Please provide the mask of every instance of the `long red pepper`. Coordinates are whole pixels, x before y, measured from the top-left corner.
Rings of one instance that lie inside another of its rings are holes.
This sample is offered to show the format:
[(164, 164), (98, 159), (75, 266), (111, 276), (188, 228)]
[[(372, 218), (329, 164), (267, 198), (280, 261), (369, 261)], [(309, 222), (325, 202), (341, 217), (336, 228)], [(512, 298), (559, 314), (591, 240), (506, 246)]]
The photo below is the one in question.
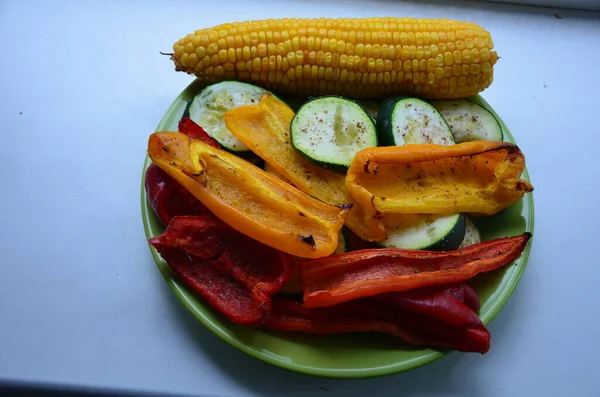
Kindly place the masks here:
[(405, 312), (436, 319), (444, 324), (455, 327), (481, 327), (481, 321), (472, 307), (454, 294), (460, 288), (473, 290), (464, 284), (460, 286), (445, 288), (431, 288), (408, 291), (399, 293), (397, 292), (387, 293), (374, 296), (368, 299), (378, 302), (384, 305), (401, 310)]
[[(456, 350), (466, 352), (474, 352), (485, 353), (489, 350), (491, 337), (489, 331), (480, 321), (474, 324), (456, 327), (447, 324), (434, 317), (429, 317), (425, 315), (416, 315), (410, 311), (369, 299), (362, 299), (322, 308), (306, 308), (300, 302), (278, 297), (273, 300), (272, 312), (263, 325), (268, 328), (289, 331), (299, 331), (317, 334), (331, 334), (361, 332), (381, 332), (395, 336), (412, 345), (426, 347)], [(455, 299), (451, 306), (459, 306), (470, 310), (461, 302)]]
[(236, 231), (215, 217), (177, 216), (171, 222), (163, 234), (149, 240), (182, 281), (231, 321), (248, 325), (259, 325), (269, 313), (271, 308), (271, 296), (279, 291), (291, 274), (291, 260), (290, 256), (258, 242)]
[(177, 182), (155, 164), (151, 164), (147, 169), (145, 175), (145, 188), (150, 205), (161, 222), (164, 226), (168, 225), (174, 216), (183, 215), (192, 215), (211, 216), (210, 211), (197, 199)]
[(262, 301), (257, 301), (243, 284), (233, 278), (225, 271), (219, 269), (209, 261), (187, 253), (183, 250), (165, 247), (159, 241), (155, 241), (151, 244), (157, 249), (163, 258), (182, 281), (189, 288), (229, 320), (236, 323), (253, 326), (261, 324), (270, 311), (270, 305)]
[(304, 306), (308, 308), (330, 306), (359, 298), (367, 297), (389, 292), (406, 291), (430, 286), (450, 284), (467, 280), (480, 273), (496, 269), (511, 262), (521, 254), (531, 236), (527, 231), (521, 235), (491, 240), (454, 251), (440, 252), (397, 249), (393, 248), (381, 249), (369, 249), (340, 254), (328, 257), (304, 261), (301, 268), (301, 272), (304, 294)]

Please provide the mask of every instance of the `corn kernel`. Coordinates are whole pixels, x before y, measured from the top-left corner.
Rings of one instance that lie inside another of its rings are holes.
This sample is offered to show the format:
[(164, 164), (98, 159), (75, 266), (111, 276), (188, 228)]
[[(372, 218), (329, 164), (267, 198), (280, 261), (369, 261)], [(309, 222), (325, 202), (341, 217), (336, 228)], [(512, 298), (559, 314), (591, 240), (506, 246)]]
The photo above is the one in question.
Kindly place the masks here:
[(277, 57), (274, 55), (273, 55), (268, 58), (268, 68), (273, 71), (277, 70)]
[(453, 64), (454, 63), (454, 59), (453, 56), (450, 52), (446, 52), (444, 55), (444, 64), (447, 66), (449, 66)]
[(336, 54), (333, 54), (332, 59), (331, 66), (336, 69), (340, 69), (339, 68), (340, 55), (338, 53), (334, 53)]
[(252, 61), (252, 70), (255, 71), (260, 71), (261, 69), (261, 59), (259, 58), (254, 58)]
[(490, 53), (489, 49), (485, 48), (484, 48), (480, 50), (480, 61), (482, 62), (486, 62), (490, 60)]
[(295, 80), (296, 76), (295, 75), (295, 69), (293, 68), (288, 69), (288, 70), (286, 75), (289, 80)]
[(228, 59), (228, 57), (227, 50), (220, 50), (218, 53), (218, 59), (220, 63), (223, 63), (227, 61)]

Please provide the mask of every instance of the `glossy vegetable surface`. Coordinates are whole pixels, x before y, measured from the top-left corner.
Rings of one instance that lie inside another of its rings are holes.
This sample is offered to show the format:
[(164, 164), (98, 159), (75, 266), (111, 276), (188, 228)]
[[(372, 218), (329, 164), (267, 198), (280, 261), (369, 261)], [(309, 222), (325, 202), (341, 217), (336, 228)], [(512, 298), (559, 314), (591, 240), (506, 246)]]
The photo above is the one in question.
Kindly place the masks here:
[(496, 239), (470, 246), (464, 249), (444, 252), (408, 250), (394, 248), (361, 250), (303, 262), (301, 269), (301, 275), (304, 293), (304, 306), (309, 307), (330, 306), (351, 300), (389, 292), (406, 291), (425, 287), (448, 284), (465, 281), (480, 273), (491, 271), (507, 264), (519, 257), (531, 236), (528, 232), (518, 236)]
[[(271, 95), (264, 95), (259, 105), (241, 107), (229, 112), (225, 116), (226, 125), (232, 133), (263, 159), (276, 171), (305, 193), (331, 204), (339, 204), (352, 203), (352, 199), (348, 194), (344, 186), (344, 175), (329, 171), (314, 164), (297, 153), (292, 145), (290, 135), (290, 125), (295, 113), (284, 103)], [(351, 209), (346, 222), (347, 226), (362, 238), (368, 241), (377, 241), (386, 238), (382, 222), (374, 217), (375, 212), (369, 208), (365, 209), (355, 204)]]
[(401, 146), (381, 147), (364, 149), (355, 156), (346, 176), (346, 187), (356, 201), (365, 209), (374, 209), (379, 212), (388, 213), (476, 213), (493, 215), (516, 203), (527, 193), (533, 191), (533, 186), (527, 181), (520, 178), (525, 168), (525, 157), (517, 146), (508, 142), (474, 141), (449, 146), (433, 144), (413, 144)]
[(291, 256), (264, 245), (236, 231), (214, 217), (186, 216), (176, 216), (162, 234), (149, 240), (184, 283), (190, 287), (229, 320), (239, 324), (252, 325), (260, 325), (271, 313), (271, 296), (278, 292), (291, 274)]
[(148, 147), (149, 154), (153, 161), (206, 206), (212, 213), (235, 229), (260, 242), (296, 256), (314, 258), (325, 256), (334, 252), (338, 243), (338, 235), (349, 209), (327, 205), (305, 194), (248, 162), (223, 150), (219, 150), (199, 140), (191, 140), (184, 134), (177, 132), (157, 132), (150, 136)]
[[(173, 293), (196, 318), (213, 333), (236, 348), (264, 362), (290, 370), (317, 376), (345, 378), (361, 378), (387, 375), (409, 370), (429, 363), (445, 356), (449, 352), (430, 349), (415, 349), (399, 343), (397, 339), (378, 334), (362, 334), (318, 335), (314, 334), (271, 331), (260, 328), (251, 328), (232, 323), (219, 314), (176, 277), (164, 261), (152, 247), (151, 252), (162, 275)], [(531, 241), (522, 255), (514, 264), (477, 277), (471, 282), (481, 301), (480, 317), (486, 325), (496, 316), (509, 299), (526, 267), (527, 259), (531, 246)], [(533, 195), (527, 193), (521, 201), (495, 216), (478, 219), (478, 227), (484, 240), (533, 231), (534, 225)], [(172, 103), (157, 128), (158, 131), (175, 130), (190, 100), (205, 85), (197, 79)], [(147, 238), (161, 234), (164, 228), (154, 214), (147, 200), (142, 181), (141, 198), (143, 220)], [(498, 115), (494, 113), (502, 125), (505, 140), (514, 143), (514, 139)], [(469, 98), (493, 112), (491, 106), (480, 97)], [(144, 171), (151, 162), (146, 159)], [(529, 180), (526, 170), (522, 178)], [(503, 348), (497, 343), (496, 348)]]

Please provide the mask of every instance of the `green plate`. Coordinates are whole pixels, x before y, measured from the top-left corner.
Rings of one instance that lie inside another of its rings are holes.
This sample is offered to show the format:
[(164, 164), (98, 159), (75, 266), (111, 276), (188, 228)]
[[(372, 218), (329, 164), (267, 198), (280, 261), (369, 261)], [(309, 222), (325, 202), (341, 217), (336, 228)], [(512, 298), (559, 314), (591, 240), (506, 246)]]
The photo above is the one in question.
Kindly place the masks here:
[[(316, 376), (344, 378), (361, 378), (381, 376), (409, 370), (432, 362), (445, 356), (449, 352), (430, 349), (419, 349), (407, 346), (395, 338), (379, 334), (312, 335), (303, 333), (274, 331), (261, 328), (250, 328), (231, 323), (223, 318), (207, 304), (190, 292), (175, 276), (154, 248), (150, 246), (151, 252), (162, 275), (172, 291), (200, 322), (226, 342), (247, 354), (265, 362), (289, 370)], [(482, 302), (480, 316), (486, 325), (493, 319), (506, 303), (516, 287), (524, 271), (531, 247), (531, 239), (522, 255), (511, 265), (494, 272), (475, 277), (471, 282)], [(484, 240), (520, 234), (526, 231), (533, 232), (534, 224), (534, 206), (531, 192), (510, 208), (492, 217), (480, 218), (477, 222)], [(168, 109), (157, 127), (157, 131), (166, 130), (175, 131), (188, 103), (203, 86), (197, 79), (186, 88)], [(144, 187), (144, 179), (142, 175), (141, 204), (145, 233), (148, 238), (159, 235), (164, 229), (148, 203)], [(514, 143), (514, 139), (501, 119), (479, 95), (470, 99), (487, 108), (497, 117), (504, 131), (504, 139)], [(150, 164), (150, 159), (146, 157), (144, 171)], [(492, 343), (492, 348), (506, 348)], [(522, 177), (529, 180), (527, 170)]]

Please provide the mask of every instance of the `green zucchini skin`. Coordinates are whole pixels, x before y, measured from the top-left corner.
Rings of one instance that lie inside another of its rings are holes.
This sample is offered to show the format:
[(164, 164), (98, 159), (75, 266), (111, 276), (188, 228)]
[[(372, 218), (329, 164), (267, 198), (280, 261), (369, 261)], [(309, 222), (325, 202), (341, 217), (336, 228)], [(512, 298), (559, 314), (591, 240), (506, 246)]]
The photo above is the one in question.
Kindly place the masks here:
[(464, 238), (458, 248), (460, 249), (482, 242), (480, 232), (473, 220), (470, 217), (466, 216), (466, 229)]
[(349, 252), (350, 249), (349, 242), (348, 230), (345, 226), (340, 230), (338, 240), (338, 246), (335, 251), (334, 254), (338, 254), (342, 253)]
[(379, 110), (377, 118), (377, 132), (381, 146), (400, 146), (405, 144), (428, 143), (447, 145), (455, 143), (453, 134), (447, 122), (437, 109), (430, 104), (420, 99), (411, 97), (393, 97), (383, 101)]
[(423, 250), (440, 251), (449, 251), (457, 249), (460, 245), (464, 239), (465, 234), (466, 230), (466, 217), (462, 214), (458, 214), (458, 220), (451, 232), (447, 234), (441, 239), (427, 247)]
[(381, 146), (397, 146), (394, 139), (391, 116), (395, 108), (397, 102), (408, 97), (396, 97), (386, 99), (382, 102), (378, 111), (377, 119), (376, 123), (379, 142)]
[(293, 118), (290, 126), (292, 147), (302, 156), (320, 167), (339, 173), (345, 173), (356, 153), (367, 147), (374, 147), (378, 145), (376, 129), (373, 117), (367, 112), (359, 102), (343, 97), (330, 95), (311, 99), (302, 105)]

